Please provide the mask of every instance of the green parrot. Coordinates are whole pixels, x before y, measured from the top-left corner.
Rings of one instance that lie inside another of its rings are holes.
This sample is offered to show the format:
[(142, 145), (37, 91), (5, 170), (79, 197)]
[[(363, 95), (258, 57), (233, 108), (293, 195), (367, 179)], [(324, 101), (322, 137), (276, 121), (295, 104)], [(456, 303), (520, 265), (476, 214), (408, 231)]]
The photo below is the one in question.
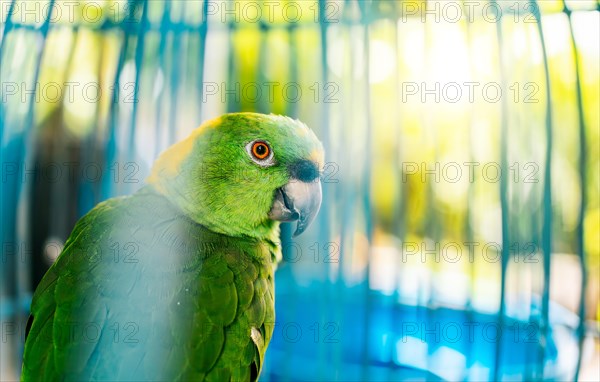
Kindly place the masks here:
[(108, 200), (99, 204), (77, 222), (60, 256), (44, 277), (34, 293), (27, 329), (21, 380), (136, 380), (253, 381), (258, 379), (275, 323), (274, 300), (274, 272), (281, 257), (279, 226), (281, 221), (297, 221), (295, 235), (302, 233), (316, 216), (321, 204), (320, 174), (324, 164), (323, 147), (313, 132), (301, 122), (282, 116), (234, 112), (206, 122), (186, 139), (168, 148), (156, 161), (145, 186), (132, 195)]

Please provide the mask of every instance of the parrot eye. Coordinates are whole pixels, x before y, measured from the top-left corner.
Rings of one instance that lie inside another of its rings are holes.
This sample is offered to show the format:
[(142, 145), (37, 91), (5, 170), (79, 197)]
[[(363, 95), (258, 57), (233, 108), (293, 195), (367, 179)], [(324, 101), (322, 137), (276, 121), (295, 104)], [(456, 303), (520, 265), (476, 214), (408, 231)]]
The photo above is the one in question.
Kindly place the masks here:
[(253, 160), (253, 161), (261, 166), (269, 166), (273, 164), (273, 153), (270, 146), (267, 142), (261, 140), (257, 140), (249, 143), (246, 147), (246, 149)]

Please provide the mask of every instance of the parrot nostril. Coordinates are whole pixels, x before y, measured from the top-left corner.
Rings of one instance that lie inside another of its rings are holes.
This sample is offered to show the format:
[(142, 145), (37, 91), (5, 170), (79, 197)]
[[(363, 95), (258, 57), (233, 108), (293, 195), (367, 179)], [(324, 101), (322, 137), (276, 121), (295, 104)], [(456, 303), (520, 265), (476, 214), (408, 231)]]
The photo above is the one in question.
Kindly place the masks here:
[(303, 182), (309, 182), (313, 181), (318, 178), (319, 178), (320, 174), (319, 170), (316, 164), (309, 160), (300, 160), (291, 165), (289, 169), (291, 177), (299, 180)]

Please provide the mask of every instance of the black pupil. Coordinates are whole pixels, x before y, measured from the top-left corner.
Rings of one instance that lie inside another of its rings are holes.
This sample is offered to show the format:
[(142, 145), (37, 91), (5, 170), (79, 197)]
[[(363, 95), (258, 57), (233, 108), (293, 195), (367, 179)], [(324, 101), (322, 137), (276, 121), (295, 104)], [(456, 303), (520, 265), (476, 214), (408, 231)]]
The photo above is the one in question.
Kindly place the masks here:
[(255, 150), (257, 155), (259, 156), (263, 156), (267, 153), (267, 149), (266, 145), (262, 144), (258, 144)]

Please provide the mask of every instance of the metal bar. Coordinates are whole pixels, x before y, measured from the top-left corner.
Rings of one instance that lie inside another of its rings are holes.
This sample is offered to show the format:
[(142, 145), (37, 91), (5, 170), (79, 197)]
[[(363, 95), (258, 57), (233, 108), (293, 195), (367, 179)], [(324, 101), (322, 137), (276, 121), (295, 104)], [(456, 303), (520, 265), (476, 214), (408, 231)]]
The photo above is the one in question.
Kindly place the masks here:
[(142, 5), (142, 17), (138, 31), (136, 44), (135, 61), (135, 84), (133, 94), (133, 108), (131, 116), (127, 145), (128, 145), (128, 153), (127, 162), (133, 162), (136, 158), (135, 139), (137, 127), (137, 116), (139, 104), (139, 92), (143, 58), (145, 45), (145, 35), (147, 30), (148, 20), (148, 0), (143, 0)]
[(361, 18), (363, 29), (363, 59), (365, 84), (364, 93), (364, 99), (366, 119), (365, 160), (364, 171), (362, 175), (362, 204), (364, 209), (366, 238), (369, 244), (366, 263), (364, 284), (365, 296), (363, 339), (363, 349), (361, 371), (363, 380), (369, 379), (369, 366), (370, 360), (369, 349), (369, 345), (371, 321), (371, 310), (373, 302), (370, 286), (370, 263), (372, 256), (373, 232), (373, 226), (371, 204), (371, 182), (372, 156), (372, 138), (373, 132), (371, 114), (370, 75), (370, 31), (369, 31), (371, 19), (369, 10), (370, 2), (360, 2)]
[[(159, 59), (158, 70), (160, 70), (163, 78), (163, 90), (166, 86), (166, 80), (165, 69), (166, 65), (165, 60), (166, 56), (165, 52), (166, 48), (166, 43), (168, 34), (168, 30), (167, 26), (172, 22), (170, 21), (171, 15), (171, 1), (164, 1), (164, 8), (160, 25), (160, 30), (159, 53)], [(164, 102), (163, 101), (165, 92), (161, 91), (157, 98), (156, 103), (155, 128), (155, 144), (154, 157), (157, 158), (162, 148), (160, 142), (161, 134), (160, 132), (162, 125), (161, 125), (163, 108)]]
[[(0, 63), (2, 62), (6, 38), (9, 32), (13, 29), (14, 25), (12, 18), (14, 11), (14, 7), (17, 0), (11, 0), (11, 3), (9, 7), (7, 16), (6, 20), (0, 41)], [(2, 119), (0, 113), (0, 127), (2, 127)]]
[[(99, 184), (96, 182), (90, 182), (80, 178), (78, 184), (78, 196), (77, 215), (78, 219), (94, 207), (100, 200), (98, 200), (98, 188)], [(81, 140), (80, 157), (80, 163), (87, 163), (93, 161), (97, 156), (96, 147), (97, 139), (99, 108), (96, 103), (96, 116), (94, 126)], [(76, 39), (81, 38), (80, 28), (74, 28), (74, 39), (67, 66), (67, 74), (74, 68), (73, 60), (78, 43)], [(57, 216), (64, 215), (62, 203), (52, 203), (52, 211), (51, 216)], [(98, 72), (101, 72), (102, 56), (100, 53), (98, 65)], [(65, 234), (68, 235), (70, 228), (67, 222), (67, 227), (60, 227), (66, 230)], [(53, 186), (63, 186), (59, 183)], [(100, 73), (96, 78), (101, 79)], [(56, 190), (61, 194), (60, 190)]]
[[(294, 27), (288, 28), (289, 48), (289, 59), (288, 63), (289, 67), (289, 74), (291, 82), (298, 83), (298, 47), (296, 35), (297, 31)], [(280, 226), (280, 237), (283, 257), (284, 261), (290, 258), (289, 252), (293, 245), (292, 232), (292, 224), (288, 223), (282, 223)], [(286, 114), (293, 118), (298, 118), (298, 111), (297, 102), (288, 102), (286, 105)], [(280, 375), (284, 375), (289, 380), (293, 374), (289, 363), (284, 366), (284, 372)], [(299, 308), (299, 304), (295, 303), (290, 309), (290, 316), (295, 317), (296, 313)], [(294, 301), (296, 301), (297, 291), (295, 288), (291, 288), (288, 296)], [(293, 352), (291, 345), (286, 341), (286, 352)]]
[[(6, 21), (0, 41), (0, 76), (1, 74), (2, 62), (4, 59), (4, 51), (7, 38), (8, 34), (11, 30), (13, 26), (12, 17), (16, 0), (11, 0), (11, 3), (8, 12)], [(5, 130), (5, 115), (4, 117), (5, 110), (5, 105), (3, 101), (0, 105), (0, 147), (3, 147), (3, 143)]]
[[(320, 47), (321, 85), (318, 84), (319, 90), (326, 90), (329, 79), (329, 72), (327, 59), (329, 50), (328, 34), (329, 28), (329, 22), (327, 18), (326, 8), (327, 4), (326, 0), (319, 0), (319, 30), (321, 43)], [(319, 99), (321, 106), (320, 122), (321, 128), (321, 139), (326, 154), (330, 151), (331, 147), (330, 142), (330, 107), (327, 101)], [(320, 229), (317, 242), (317, 253), (324, 249), (328, 248), (326, 243), (330, 241), (331, 239), (329, 210), (323, 210), (318, 216)], [(321, 321), (325, 321), (328, 301), (331, 297), (330, 264), (325, 262), (325, 268), (324, 293), (319, 296), (320, 315)], [(323, 205), (330, 205), (332, 192), (329, 182), (323, 182), (322, 187), (322, 197)], [(325, 353), (321, 343), (318, 350), (318, 370), (321, 372), (327, 369), (325, 363)]]
[[(404, 154), (402, 144), (402, 97), (401, 82), (399, 70), (400, 64), (400, 44), (398, 23), (392, 20), (394, 26), (393, 31), (394, 34), (392, 43), (394, 48), (395, 66), (393, 81), (394, 83), (394, 98), (398, 105), (395, 110), (394, 117), (395, 133), (394, 142), (396, 156), (395, 154), (393, 165), (393, 172), (396, 174), (399, 194), (395, 199), (393, 208), (392, 227), (392, 232), (400, 241), (401, 245), (400, 252), (406, 240), (406, 213), (407, 193), (404, 182), (402, 181), (404, 174), (402, 166), (402, 159)], [(392, 328), (395, 328), (396, 322), (400, 322), (401, 318), (398, 311), (395, 307), (399, 302), (400, 298), (399, 289), (397, 286), (400, 278), (400, 269), (404, 264), (395, 257), (393, 264), (393, 272), (394, 290), (391, 303)], [(395, 356), (398, 357), (397, 348), (393, 342), (390, 348), (390, 360), (393, 365)], [(388, 370), (387, 379), (392, 380), (396, 378), (394, 368), (390, 367)], [(399, 252), (401, 260), (403, 257), (403, 253)]]
[[(288, 65), (289, 67), (289, 75), (290, 83), (298, 83), (298, 72), (299, 74), (298, 65), (298, 54), (297, 31), (295, 24), (291, 24), (288, 29), (289, 49)], [(298, 102), (292, 99), (292, 102), (287, 102), (286, 107), (286, 114), (293, 118), (298, 118)]]
[[(37, 40), (36, 51), (36, 64), (33, 77), (33, 85), (32, 98), (28, 106), (28, 111), (24, 123), (22, 137), (19, 141), (19, 153), (23, 163), (31, 163), (34, 153), (30, 150), (26, 150), (26, 147), (32, 147), (32, 143), (34, 139), (34, 121), (36, 99), (35, 94), (37, 92), (42, 62), (44, 56), (46, 44), (45, 44), (49, 30), (50, 20), (55, 4), (55, 0), (50, 0), (48, 12), (43, 24), (40, 29), (41, 39)], [(24, 273), (21, 268), (30, 268), (31, 259), (29, 256), (26, 262), (18, 261), (15, 262), (15, 297), (16, 315), (18, 319), (26, 317), (29, 313), (24, 307), (17, 304), (29, 297), (29, 292), (25, 286), (27, 284), (22, 279)], [(18, 195), (18, 203), (23, 200), (27, 200), (31, 191), (31, 187), (23, 187), (22, 182), (16, 182), (16, 186), (15, 195)], [(14, 239), (21, 237), (21, 240), (16, 240), (16, 243), (31, 243), (27, 234), (17, 229), (19, 216), (15, 214), (15, 229), (13, 227)], [(19, 351), (23, 350), (23, 337), (19, 342)], [(14, 206), (15, 211), (18, 206)]]
[[(355, 198), (356, 196), (354, 184), (349, 184), (345, 187), (338, 187), (341, 202), (340, 225), (340, 243), (338, 265), (338, 271), (336, 283), (336, 294), (342, 303), (346, 302), (344, 266), (344, 262), (351, 262), (352, 258), (354, 231), (355, 211), (356, 207)], [(339, 163), (331, 162), (330, 166), (336, 168), (340, 163), (344, 163), (344, 167), (340, 168), (342, 178), (350, 178), (351, 173), (349, 169), (353, 168), (354, 160), (351, 149), (340, 150), (340, 156), (335, 158)], [(349, 42), (348, 46), (350, 59), (348, 72), (351, 77), (355, 69), (355, 61), (352, 59), (354, 48), (351, 37), (351, 28), (347, 25), (341, 25)], [(335, 370), (341, 370), (340, 366), (343, 364), (343, 357), (342, 352), (345, 345), (344, 340), (343, 335), (334, 355), (334, 360)], [(342, 147), (351, 148), (353, 140), (352, 134), (348, 131), (340, 130), (340, 142)], [(349, 81), (348, 90), (342, 89), (342, 102), (352, 102), (354, 97), (354, 81)], [(343, 112), (341, 115), (341, 126), (353, 126), (353, 118), (348, 116), (349, 113)], [(336, 304), (337, 309), (335, 311), (334, 322), (339, 324), (343, 317), (342, 308)]]
[[(118, 116), (120, 109), (119, 104), (121, 96), (120, 81), (120, 77), (125, 61), (130, 41), (130, 32), (134, 29), (128, 28), (123, 30), (123, 41), (119, 55), (119, 59), (114, 78), (112, 100), (109, 110), (109, 122), (107, 130), (108, 136), (106, 144), (105, 157), (105, 168), (111, 168), (120, 165), (114, 161), (118, 158), (117, 145), (117, 130), (119, 125)], [(104, 201), (113, 195), (114, 189), (111, 181), (111, 177), (105, 175), (102, 179), (101, 197)], [(135, 10), (132, 2), (128, 7), (129, 12), (125, 19), (132, 20)], [(125, 25), (130, 25), (134, 23), (125, 23)]]
[[(553, 151), (553, 142), (552, 129), (553, 125), (552, 116), (552, 98), (548, 59), (547, 51), (543, 31), (541, 16), (539, 12), (532, 13), (536, 19), (537, 30), (540, 40), (543, 56), (546, 91), (547, 102), (546, 106), (545, 125), (546, 144), (543, 191), (543, 215), (542, 238), (543, 267), (544, 271), (544, 284), (542, 298), (542, 312), (540, 334), (540, 341), (545, 346), (548, 342), (547, 336), (548, 336), (549, 323), (548, 319), (549, 309), (552, 244), (552, 225), (553, 221), (552, 210), (552, 189), (551, 176)], [(545, 359), (545, 350), (540, 355), (538, 365), (542, 366), (542, 372), (539, 377), (543, 380), (543, 367)], [(529, 4), (533, 5), (533, 9), (539, 9), (536, 0), (530, 0)]]
[[(258, 53), (258, 63), (256, 69), (256, 77), (257, 83), (262, 85), (266, 83), (266, 78), (264, 68), (268, 61), (267, 52), (267, 43), (268, 31), (265, 27), (266, 23), (260, 21), (259, 25), (261, 33), (260, 33)], [(271, 102), (269, 102), (269, 97), (264, 97), (260, 96), (254, 104), (255, 109), (260, 113), (264, 113), (266, 114), (271, 112)]]
[(199, 58), (199, 72), (198, 76), (199, 92), (199, 98), (200, 100), (198, 110), (198, 120), (201, 121), (202, 117), (202, 113), (204, 110), (203, 100), (204, 98), (204, 75), (205, 63), (206, 43), (208, 31), (208, 11), (210, 0), (204, 0), (202, 10), (202, 14), (203, 14), (199, 32), (200, 37)]
[[(469, 271), (468, 276), (470, 280), (466, 305), (466, 317), (469, 322), (475, 322), (473, 302), (473, 296), (476, 286), (475, 255), (470, 243), (474, 243), (474, 237), (472, 215), (475, 211), (471, 207), (474, 201), (475, 188), (474, 184), (475, 178), (473, 182), (469, 184), (466, 197), (466, 203), (464, 233), (466, 239), (466, 243), (469, 243), (468, 250), (468, 258), (474, 260), (469, 262)], [(471, 105), (468, 115), (468, 133), (469, 161), (475, 163), (474, 152), (475, 143), (473, 139), (474, 123), (475, 106)], [(473, 58), (471, 46), (473, 37), (471, 23), (467, 20), (465, 23), (469, 67), (469, 71), (473, 72)], [(463, 380), (468, 380), (468, 376), (470, 367), (469, 363), (475, 354), (473, 341), (469, 341), (468, 347), (465, 353), (466, 359)]]
[(170, 90), (170, 96), (169, 119), (168, 127), (169, 131), (168, 142), (169, 146), (175, 143), (176, 139), (177, 125), (177, 117), (179, 113), (178, 108), (178, 101), (181, 65), (179, 58), (181, 49), (181, 37), (179, 33), (173, 31), (173, 39), (171, 59), (171, 63)]
[[(233, 33), (235, 33), (235, 29), (232, 24), (228, 24), (228, 34), (229, 48), (227, 53), (228, 57), (227, 66), (227, 84), (231, 84), (238, 80), (239, 82), (239, 77), (236, 78), (234, 74), (235, 66), (235, 51), (234, 53), (235, 46), (234, 42)], [(240, 106), (240, 102), (234, 102), (241, 96), (237, 95), (239, 96), (234, 97), (232, 102), (232, 97), (227, 97), (226, 109), (228, 113), (239, 111)], [(227, 88), (223, 89), (225, 93), (229, 92)]]
[[(8, 214), (5, 208), (5, 196), (8, 186), (6, 183), (0, 189), (0, 230), (3, 234), (0, 236), (3, 243), (7, 239), (10, 237), (14, 239), (12, 232), (7, 235), (8, 230), (14, 231), (15, 212)], [(4, 57), (4, 51), (8, 34), (12, 28), (12, 17), (16, 0), (11, 0), (6, 20), (0, 40), (0, 77), (2, 74), (3, 63)], [(0, 148), (2, 149), (0, 153), (0, 162), (5, 163), (7, 152), (6, 148), (4, 146), (4, 135), (6, 131), (5, 120), (5, 104), (3, 101), (0, 105)], [(3, 262), (0, 273), (3, 277), (3, 281), (0, 286), (3, 293), (9, 279), (5, 274), (8, 267), (8, 262)], [(12, 228), (4, 227), (4, 223), (7, 223)], [(0, 317), (3, 317), (1, 311), (0, 313)], [(10, 221), (11, 222), (5, 222), (5, 219)]]
[[(510, 237), (509, 230), (509, 207), (507, 177), (503, 176), (500, 180), (499, 185), (499, 193), (501, 208), (501, 228), (502, 232), (501, 265), (501, 286), (500, 307), (498, 315), (499, 327), (503, 329), (505, 325), (506, 303), (506, 283), (507, 269), (509, 258)], [(503, 97), (501, 101), (500, 144), (500, 167), (503, 174), (507, 174), (508, 164), (507, 166), (508, 126), (508, 108), (506, 97)], [(503, 51), (504, 45), (502, 23), (502, 14), (497, 14), (496, 23), (496, 30), (498, 46), (498, 50), (500, 58), (500, 80), (502, 89), (507, 89), (507, 70)], [(497, 339), (496, 346), (496, 354), (494, 366), (494, 380), (501, 380), (502, 348), (502, 336), (500, 331)], [(491, 3), (497, 4), (497, 0), (491, 0)]]
[(568, 18), (571, 46), (572, 44), (576, 82), (575, 80), (577, 103), (577, 110), (579, 122), (578, 126), (579, 140), (579, 166), (578, 166), (580, 181), (580, 204), (579, 213), (576, 230), (577, 240), (577, 249), (581, 273), (581, 287), (579, 305), (579, 324), (577, 329), (579, 353), (574, 376), (575, 381), (579, 380), (586, 329), (585, 325), (586, 319), (586, 294), (588, 279), (586, 265), (585, 240), (584, 222), (587, 205), (587, 192), (586, 188), (587, 176), (587, 142), (586, 125), (583, 104), (583, 93), (581, 84), (580, 61), (578, 49), (574, 34), (572, 18), (572, 13), (563, 0), (563, 8)]

